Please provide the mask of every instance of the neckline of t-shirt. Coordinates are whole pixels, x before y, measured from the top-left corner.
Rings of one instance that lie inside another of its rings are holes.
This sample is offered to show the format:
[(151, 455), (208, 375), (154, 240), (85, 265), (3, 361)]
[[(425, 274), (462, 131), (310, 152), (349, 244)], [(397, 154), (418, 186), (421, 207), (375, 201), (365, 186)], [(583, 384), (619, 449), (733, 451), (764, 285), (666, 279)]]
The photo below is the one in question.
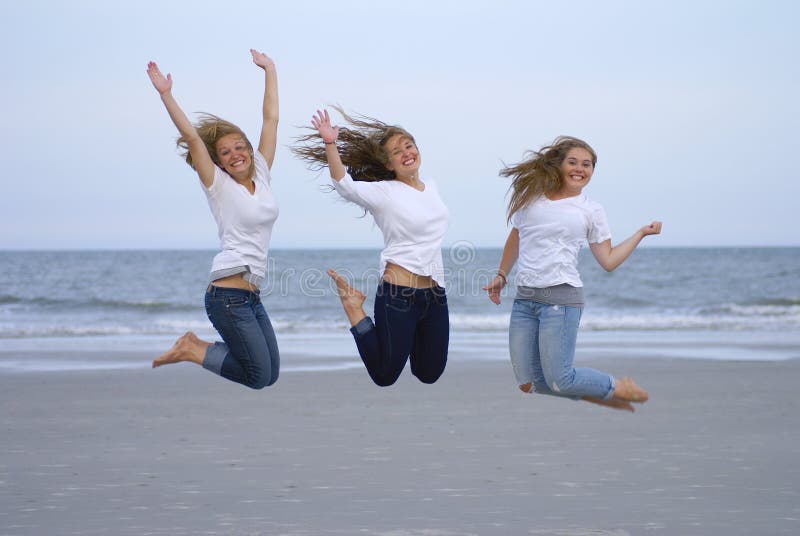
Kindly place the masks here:
[(428, 186), (424, 180), (420, 179), (419, 180), (422, 184), (424, 189), (420, 190), (398, 179), (396, 179), (393, 181), (401, 184), (415, 191), (420, 193), (424, 193), (427, 189)]
[(251, 179), (254, 187), (252, 194), (246, 186), (240, 183), (231, 177), (230, 178), (234, 181), (238, 187), (240, 187), (248, 197), (255, 198), (259, 192), (259, 188), (257, 186), (257, 182), (255, 178)]
[(542, 198), (551, 203), (554, 203), (564, 201), (579, 199), (586, 196), (584, 195), (587, 195), (582, 192), (574, 196), (571, 196), (554, 200), (550, 199), (546, 195), (542, 195)]

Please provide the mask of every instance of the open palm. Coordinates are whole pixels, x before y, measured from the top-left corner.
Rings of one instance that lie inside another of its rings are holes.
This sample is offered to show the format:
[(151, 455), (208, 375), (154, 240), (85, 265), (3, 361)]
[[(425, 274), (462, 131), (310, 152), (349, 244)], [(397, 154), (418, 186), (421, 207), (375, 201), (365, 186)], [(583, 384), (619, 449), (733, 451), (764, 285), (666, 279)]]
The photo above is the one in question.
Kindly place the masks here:
[(265, 54), (254, 49), (250, 49), (253, 61), (257, 65), (265, 69), (270, 69), (274, 68), (274, 62), (270, 57)]
[(339, 126), (331, 126), (328, 112), (325, 110), (322, 111), (318, 110), (311, 121), (313, 126), (318, 132), (324, 143), (328, 144), (335, 142), (338, 137), (339, 131)]
[(165, 77), (161, 72), (156, 63), (152, 61), (149, 61), (147, 69), (147, 73), (155, 89), (161, 94), (172, 90), (172, 81), (170, 73)]

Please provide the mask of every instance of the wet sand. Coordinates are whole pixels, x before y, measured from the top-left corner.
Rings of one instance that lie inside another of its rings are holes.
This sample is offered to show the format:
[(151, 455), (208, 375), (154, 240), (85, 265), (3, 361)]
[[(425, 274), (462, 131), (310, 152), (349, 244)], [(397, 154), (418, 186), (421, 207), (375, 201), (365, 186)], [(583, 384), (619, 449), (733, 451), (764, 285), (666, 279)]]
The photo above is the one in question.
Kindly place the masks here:
[[(396, 386), (384, 389), (373, 386), (363, 370), (285, 373), (274, 387), (258, 392), (224, 381), (193, 365), (96, 371), (0, 373), (0, 535), (372, 535), (401, 536), (504, 535), (771, 535), (800, 533), (800, 421), (796, 386), (800, 376), (800, 360), (777, 362), (734, 362), (662, 359), (594, 359), (580, 363), (634, 378), (650, 391), (651, 399), (633, 415), (592, 405), (517, 392), (508, 363), (466, 362), (454, 354), (442, 379), (432, 387), (417, 382), (407, 369)], [(127, 353), (115, 356), (123, 362), (149, 361), (153, 356)]]

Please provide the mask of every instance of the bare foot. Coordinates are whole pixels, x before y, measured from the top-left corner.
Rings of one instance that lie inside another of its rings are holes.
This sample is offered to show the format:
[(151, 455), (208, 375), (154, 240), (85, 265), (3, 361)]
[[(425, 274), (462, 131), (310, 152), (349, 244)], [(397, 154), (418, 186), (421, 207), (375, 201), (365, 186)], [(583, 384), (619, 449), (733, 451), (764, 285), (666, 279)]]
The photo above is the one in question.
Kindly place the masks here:
[(632, 412), (636, 411), (634, 407), (630, 402), (624, 400), (616, 399), (606, 400), (597, 398), (589, 397), (582, 397), (585, 401), (615, 409), (628, 411)]
[(619, 400), (628, 402), (645, 403), (649, 398), (648, 392), (637, 385), (630, 377), (625, 377), (616, 381), (616, 385), (613, 397), (614, 400)]
[(363, 309), (363, 304), (366, 298), (364, 294), (350, 286), (345, 279), (332, 269), (328, 269), (327, 273), (334, 281), (342, 304), (351, 326), (355, 326), (358, 322), (367, 316)]
[(206, 349), (209, 343), (201, 340), (193, 332), (188, 332), (180, 337), (169, 350), (154, 360), (152, 363), (153, 368), (168, 364), (186, 361), (202, 364)]

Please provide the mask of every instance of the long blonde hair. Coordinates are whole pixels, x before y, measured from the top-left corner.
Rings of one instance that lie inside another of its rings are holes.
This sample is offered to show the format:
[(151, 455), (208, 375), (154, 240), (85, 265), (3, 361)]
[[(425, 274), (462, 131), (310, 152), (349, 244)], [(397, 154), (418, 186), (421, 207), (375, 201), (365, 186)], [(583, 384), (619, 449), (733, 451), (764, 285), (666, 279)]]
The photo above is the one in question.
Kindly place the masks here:
[[(253, 153), (253, 147), (244, 132), (237, 126), (213, 114), (201, 113), (199, 121), (193, 125), (198, 135), (206, 146), (207, 150), (213, 161), (218, 167), (222, 167), (217, 154), (216, 144), (221, 138), (232, 134), (240, 136), (245, 142), (251, 154)], [(186, 138), (182, 136), (176, 140), (176, 145), (184, 151), (180, 154), (190, 166), (195, 170), (189, 148)], [(250, 167), (248, 171), (248, 177), (252, 178), (255, 172), (255, 165), (251, 158)]]
[[(415, 143), (413, 136), (402, 127), (387, 124), (377, 119), (368, 116), (347, 114), (340, 106), (333, 106), (350, 126), (340, 128), (339, 135), (336, 143), (342, 162), (353, 180), (370, 182), (396, 180), (395, 173), (385, 167), (389, 159), (384, 145), (394, 136), (400, 135), (409, 139)], [(320, 170), (328, 164), (324, 146), (318, 133), (315, 132), (297, 137), (292, 152), (309, 166), (313, 170)]]
[(549, 145), (542, 148), (538, 151), (528, 151), (524, 160), (514, 165), (505, 167), (500, 172), (501, 176), (512, 178), (511, 195), (507, 212), (507, 222), (519, 210), (539, 196), (553, 193), (559, 190), (563, 183), (561, 166), (568, 152), (574, 148), (583, 148), (592, 155), (593, 168), (597, 162), (597, 155), (588, 143), (580, 139), (568, 136), (559, 136)]

